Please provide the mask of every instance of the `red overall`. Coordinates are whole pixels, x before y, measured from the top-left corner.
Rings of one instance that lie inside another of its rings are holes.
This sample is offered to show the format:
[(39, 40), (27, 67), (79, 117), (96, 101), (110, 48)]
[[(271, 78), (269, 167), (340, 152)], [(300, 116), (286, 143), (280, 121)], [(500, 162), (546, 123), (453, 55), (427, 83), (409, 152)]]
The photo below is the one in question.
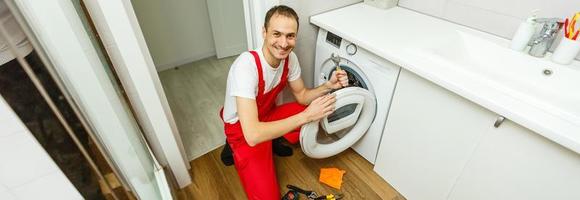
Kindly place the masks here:
[[(278, 200), (281, 198), (273, 160), (272, 141), (266, 141), (252, 147), (248, 145), (243, 135), (242, 129), (239, 121), (234, 124), (224, 123), (224, 127), (227, 140), (233, 152), (235, 166), (242, 183), (248, 199), (257, 200)], [(259, 120), (263, 122), (272, 121), (283, 119), (299, 113), (303, 111), (305, 107), (297, 103), (289, 103), (276, 107), (275, 102), (278, 95), (287, 84), (288, 68), (288, 58), (286, 58), (280, 83), (265, 95), (265, 83), (263, 77), (262, 66), (258, 55), (255, 51), (251, 51), (257, 66), (258, 78), (258, 91), (256, 99)], [(297, 129), (284, 135), (284, 138), (293, 144), (297, 143), (299, 139), (299, 127)]]

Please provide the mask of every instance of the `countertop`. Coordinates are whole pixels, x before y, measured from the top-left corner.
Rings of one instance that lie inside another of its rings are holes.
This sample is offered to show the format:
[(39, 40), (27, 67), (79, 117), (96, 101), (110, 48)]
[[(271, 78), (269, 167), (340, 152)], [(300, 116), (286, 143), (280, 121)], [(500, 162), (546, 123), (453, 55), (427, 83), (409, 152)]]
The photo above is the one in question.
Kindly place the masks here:
[[(438, 41), (451, 31), (462, 31), (472, 33), (507, 48), (509, 44), (509, 40), (440, 19), (399, 7), (384, 10), (360, 3), (310, 17), (310, 22), (341, 37), (434, 83), (529, 129), (575, 152), (580, 154), (580, 113), (575, 109), (563, 115), (560, 110), (570, 110), (568, 105), (548, 105), (549, 109), (537, 106), (534, 102), (514, 96), (490, 84), (476, 74), (470, 73), (463, 73), (448, 66), (442, 66), (424, 61), (409, 53), (415, 50), (419, 52), (423, 49), (428, 48), (432, 41)], [(577, 61), (570, 66), (565, 66), (553, 64), (555, 68), (562, 68), (569, 72), (580, 73), (580, 65)]]

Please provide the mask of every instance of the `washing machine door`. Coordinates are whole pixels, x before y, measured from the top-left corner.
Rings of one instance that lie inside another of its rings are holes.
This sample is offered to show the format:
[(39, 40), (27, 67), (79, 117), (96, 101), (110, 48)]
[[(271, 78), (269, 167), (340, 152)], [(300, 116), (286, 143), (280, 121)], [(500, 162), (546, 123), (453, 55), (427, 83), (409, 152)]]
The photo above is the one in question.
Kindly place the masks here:
[(357, 87), (348, 87), (334, 92), (336, 95), (336, 110), (330, 115), (318, 121), (312, 122), (302, 126), (300, 137), (300, 141), (303, 152), (308, 156), (314, 158), (326, 158), (337, 154), (352, 146), (356, 142), (366, 133), (374, 119), (376, 111), (376, 102), (375, 98), (368, 90)]
[[(370, 85), (365, 75), (361, 73), (360, 69), (349, 61), (344, 60), (345, 64), (341, 62), (341, 66), (347, 73), (349, 77), (349, 87), (334, 91), (336, 95), (336, 111), (321, 120), (309, 123), (301, 127), (300, 141), (303, 152), (308, 156), (314, 158), (326, 158), (337, 154), (345, 150), (355, 144), (367, 131), (373, 122), (376, 112), (376, 100), (372, 90), (369, 90)], [(321, 84), (329, 78), (335, 68), (331, 63), (325, 62), (322, 67), (322, 75), (320, 80), (316, 84)]]

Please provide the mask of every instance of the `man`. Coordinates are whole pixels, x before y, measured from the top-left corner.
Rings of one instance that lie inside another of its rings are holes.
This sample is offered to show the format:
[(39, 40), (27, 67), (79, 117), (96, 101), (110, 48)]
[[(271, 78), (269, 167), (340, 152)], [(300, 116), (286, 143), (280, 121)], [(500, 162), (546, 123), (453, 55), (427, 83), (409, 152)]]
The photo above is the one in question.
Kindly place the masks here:
[[(272, 140), (279, 141), (277, 138), (283, 137), (292, 144), (298, 143), (300, 127), (306, 123), (318, 120), (334, 112), (335, 95), (327, 94), (332, 90), (347, 86), (348, 82), (345, 71), (336, 71), (331, 77), (330, 81), (314, 89), (306, 89), (300, 75), (300, 67), (296, 56), (292, 51), (296, 42), (298, 27), (298, 17), (294, 10), (286, 6), (275, 6), (268, 11), (266, 15), (263, 30), (264, 43), (262, 47), (253, 51), (243, 53), (233, 62), (228, 75), (225, 102), (221, 117), (224, 121), (224, 127), (227, 140), (226, 148), (231, 147), (234, 162), (248, 199), (281, 199), (274, 166), (272, 150)], [(276, 106), (276, 102), (281, 91), (288, 84), (297, 102)], [(284, 150), (278, 141), (273, 150)], [(276, 154), (288, 154), (279, 151)]]

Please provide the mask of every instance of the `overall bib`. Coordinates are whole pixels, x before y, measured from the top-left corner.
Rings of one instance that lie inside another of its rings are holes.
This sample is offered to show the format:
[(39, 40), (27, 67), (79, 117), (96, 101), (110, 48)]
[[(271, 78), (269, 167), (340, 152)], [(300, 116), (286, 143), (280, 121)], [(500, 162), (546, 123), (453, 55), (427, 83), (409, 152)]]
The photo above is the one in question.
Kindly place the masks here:
[[(272, 141), (266, 141), (252, 147), (248, 145), (244, 137), (239, 119), (235, 124), (224, 123), (224, 127), (227, 141), (233, 151), (234, 163), (248, 199), (272, 200), (281, 198), (273, 160)], [(255, 60), (258, 74), (258, 91), (256, 99), (258, 110), (258, 117), (261, 122), (273, 121), (283, 119), (299, 113), (303, 111), (306, 107), (296, 103), (289, 103), (278, 106), (274, 105), (278, 95), (287, 84), (288, 69), (288, 58), (285, 59), (282, 76), (279, 84), (270, 91), (264, 94), (265, 88), (265, 83), (263, 77), (262, 66), (258, 54), (254, 51), (250, 51)], [(282, 136), (292, 144), (298, 143), (300, 127)], [(220, 111), (220, 117), (223, 115)]]

